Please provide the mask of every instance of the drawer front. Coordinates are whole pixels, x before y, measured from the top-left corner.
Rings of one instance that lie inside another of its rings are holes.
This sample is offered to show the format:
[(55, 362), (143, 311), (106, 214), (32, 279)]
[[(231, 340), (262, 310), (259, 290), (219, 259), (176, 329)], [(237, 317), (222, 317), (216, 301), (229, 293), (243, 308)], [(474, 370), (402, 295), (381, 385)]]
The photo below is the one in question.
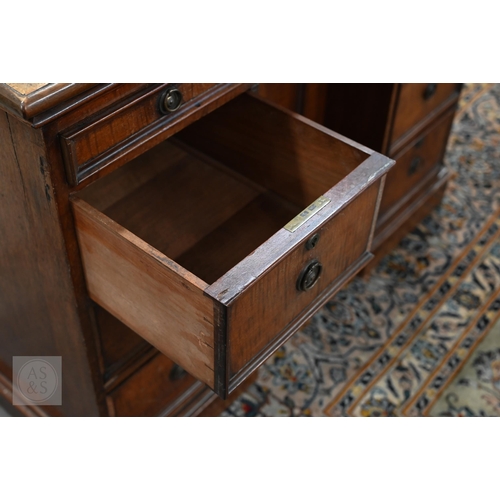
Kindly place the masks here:
[(430, 114), (434, 112), (438, 113), (443, 109), (453, 100), (458, 98), (459, 90), (459, 85), (454, 83), (441, 83), (437, 84), (401, 84), (400, 89), (391, 136), (391, 144), (397, 141)]
[(385, 187), (380, 209), (380, 221), (383, 221), (384, 215), (390, 211), (396, 210), (400, 203), (414, 191), (419, 189), (419, 185), (431, 170), (435, 169), (443, 157), (454, 115), (453, 110), (437, 121), (431, 129), (411, 143), (395, 157), (396, 165), (387, 176)]
[[(356, 274), (371, 258), (370, 248), (385, 176), (394, 162), (296, 114), (275, 107), (255, 96), (243, 95), (190, 126), (177, 136), (177, 142), (167, 141), (141, 157), (140, 166), (155, 172), (163, 165), (164, 171), (144, 184), (132, 168), (128, 178), (121, 177), (122, 168), (102, 181), (118, 180), (116, 187), (124, 195), (109, 208), (99, 208), (93, 187), (72, 198), (76, 229), (90, 298), (224, 399), (341, 286)], [(299, 212), (291, 224), (286, 223)]]
[(113, 416), (157, 416), (192, 386), (198, 382), (185, 371), (162, 354), (157, 354), (124, 382), (107, 396), (109, 412)]
[[(337, 215), (332, 218), (325, 218), (314, 229), (304, 243), (298, 245), (288, 254), (249, 288), (236, 298), (228, 309), (228, 356), (230, 360), (230, 391), (263, 361), (269, 356), (269, 351), (276, 349), (277, 344), (282, 344), (296, 328), (297, 324), (303, 323), (338, 288), (346, 283), (371, 257), (369, 253), (371, 231), (380, 185), (380, 181), (372, 185), (356, 198)], [(321, 265), (321, 271), (314, 286), (305, 290), (300, 288), (300, 280), (314, 261)], [(311, 240), (316, 241), (311, 249)]]
[[(201, 112), (199, 108), (211, 103), (219, 94), (223, 94), (239, 86), (235, 84), (198, 84), (184, 83), (182, 84), (162, 84), (146, 91), (142, 95), (133, 97), (107, 110), (84, 126), (80, 124), (66, 131), (61, 134), (61, 145), (68, 177), (70, 184), (76, 185), (117, 158), (127, 153), (147, 138), (182, 123), (189, 114)], [(168, 92), (174, 96), (170, 102), (175, 105), (177, 98), (181, 99), (179, 108), (170, 112), (165, 107), (165, 99)]]

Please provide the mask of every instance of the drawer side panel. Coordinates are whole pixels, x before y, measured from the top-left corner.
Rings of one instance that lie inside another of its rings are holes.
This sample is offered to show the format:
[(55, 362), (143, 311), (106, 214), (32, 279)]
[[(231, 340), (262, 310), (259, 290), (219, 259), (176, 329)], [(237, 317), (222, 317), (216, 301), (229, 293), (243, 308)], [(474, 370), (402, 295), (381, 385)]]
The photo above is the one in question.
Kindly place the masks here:
[(214, 307), (212, 299), (204, 294), (206, 284), (88, 204), (82, 200), (76, 198), (72, 200), (75, 217), (76, 227), (87, 285), (90, 298), (104, 308), (191, 374), (213, 389), (214, 383)]

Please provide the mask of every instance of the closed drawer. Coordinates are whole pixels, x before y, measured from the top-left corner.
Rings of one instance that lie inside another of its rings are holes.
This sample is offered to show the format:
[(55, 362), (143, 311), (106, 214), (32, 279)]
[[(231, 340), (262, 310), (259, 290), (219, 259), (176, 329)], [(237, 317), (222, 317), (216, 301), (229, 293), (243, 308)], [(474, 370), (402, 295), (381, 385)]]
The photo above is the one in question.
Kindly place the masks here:
[(454, 100), (458, 98), (460, 86), (455, 83), (424, 84), (401, 84), (396, 109), (394, 121), (391, 136), (391, 143), (395, 143), (420, 122), (433, 113), (439, 114), (439, 112), (445, 108)]
[(107, 396), (108, 405), (111, 416), (157, 416), (192, 386), (196, 384), (196, 380), (181, 368), (162, 354), (158, 354), (147, 362), (129, 378)]
[(291, 112), (276, 107), (251, 94), (242, 95), (198, 121), (116, 171), (88, 187), (72, 198), (76, 227), (89, 295), (92, 299), (223, 398), (271, 354), (344, 283), (357, 273), (371, 257), (369, 250), (385, 175), (394, 162)]
[(418, 190), (420, 184), (427, 176), (431, 170), (438, 168), (438, 164), (442, 159), (445, 152), (447, 141), (454, 115), (454, 109), (434, 123), (430, 130), (407, 145), (399, 154), (395, 156), (396, 164), (387, 176), (384, 192), (381, 203), (379, 224), (383, 223), (385, 216), (390, 212), (397, 211), (400, 203), (403, 199), (411, 195), (414, 190)]
[(70, 184), (75, 185), (110, 163), (143, 140), (145, 136), (150, 136), (172, 127), (193, 110), (200, 106), (205, 99), (227, 91), (239, 85), (233, 84), (202, 84), (183, 83), (156, 85), (144, 91), (140, 95), (131, 97), (126, 101), (102, 112), (98, 115), (61, 133), (61, 145), (68, 177)]
[[(398, 204), (397, 211), (391, 212), (389, 217), (379, 218), (372, 247), (377, 253), (374, 260), (367, 267), (373, 268), (374, 263), (376, 263), (380, 247), (384, 247), (387, 243), (387, 248), (390, 249), (396, 244), (425, 218), (439, 203), (448, 182), (452, 175), (446, 166), (442, 165), (436, 169), (432, 170), (414, 190)], [(388, 252), (382, 251), (381, 256)]]
[(99, 306), (95, 304), (93, 308), (96, 328), (98, 335), (104, 379), (106, 384), (113, 383), (113, 379), (122, 378), (122, 373), (129, 371), (129, 366), (135, 364), (136, 360), (148, 355), (151, 350), (151, 346), (142, 338), (122, 323), (115, 317)]

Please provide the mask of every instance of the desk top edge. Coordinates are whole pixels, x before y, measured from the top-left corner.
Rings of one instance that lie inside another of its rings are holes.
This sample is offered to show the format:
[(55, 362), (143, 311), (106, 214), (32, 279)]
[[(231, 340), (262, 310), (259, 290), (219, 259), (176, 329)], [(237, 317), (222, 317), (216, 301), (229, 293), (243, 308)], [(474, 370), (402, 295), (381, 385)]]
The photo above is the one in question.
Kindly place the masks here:
[(76, 96), (97, 85), (96, 83), (0, 83), (0, 108), (27, 120), (31, 120), (35, 116), (63, 103), (67, 100)]

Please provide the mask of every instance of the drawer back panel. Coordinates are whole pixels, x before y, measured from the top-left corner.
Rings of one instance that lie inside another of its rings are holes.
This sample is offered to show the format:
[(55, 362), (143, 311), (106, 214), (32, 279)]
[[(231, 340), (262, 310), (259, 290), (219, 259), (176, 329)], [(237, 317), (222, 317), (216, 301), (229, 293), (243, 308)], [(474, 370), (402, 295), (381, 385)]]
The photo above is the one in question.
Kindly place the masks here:
[(178, 134), (177, 137), (183, 141), (295, 204), (304, 208), (346, 176), (369, 156), (370, 151), (350, 146), (349, 141), (345, 142), (338, 139), (335, 133), (317, 126), (311, 126), (309, 120), (289, 111), (268, 105), (264, 100), (248, 93), (238, 97)]

